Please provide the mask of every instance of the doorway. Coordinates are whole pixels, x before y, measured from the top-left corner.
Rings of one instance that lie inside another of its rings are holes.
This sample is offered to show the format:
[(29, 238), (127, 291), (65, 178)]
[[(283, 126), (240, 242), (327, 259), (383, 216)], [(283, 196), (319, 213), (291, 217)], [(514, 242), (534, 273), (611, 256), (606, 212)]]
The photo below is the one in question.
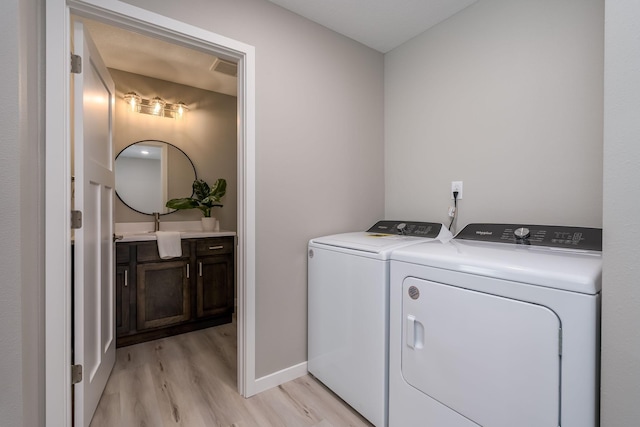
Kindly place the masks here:
[(247, 397), (255, 393), (255, 315), (255, 56), (253, 47), (189, 25), (116, 1), (99, 0), (87, 1), (71, 1), (57, 0), (46, 3), (46, 155), (45, 159), (47, 188), (45, 198), (47, 208), (46, 223), (46, 289), (45, 300), (47, 328), (45, 342), (47, 353), (45, 369), (46, 388), (45, 393), (47, 422), (56, 425), (71, 425), (71, 385), (69, 381), (71, 368), (71, 292), (69, 206), (71, 190), (70, 164), (69, 87), (69, 24), (71, 14), (96, 20), (182, 46), (206, 52), (238, 63), (238, 178), (237, 251), (238, 277), (238, 392)]

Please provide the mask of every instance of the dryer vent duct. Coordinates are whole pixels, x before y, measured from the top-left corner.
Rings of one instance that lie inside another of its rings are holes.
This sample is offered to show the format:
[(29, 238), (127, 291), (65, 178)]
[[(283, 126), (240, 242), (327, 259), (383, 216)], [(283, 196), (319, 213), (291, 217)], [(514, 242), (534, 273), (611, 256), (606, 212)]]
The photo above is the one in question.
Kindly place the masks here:
[(224, 60), (225, 59), (216, 58), (210, 68), (211, 71), (214, 71), (234, 77), (237, 76), (237, 64), (230, 61)]

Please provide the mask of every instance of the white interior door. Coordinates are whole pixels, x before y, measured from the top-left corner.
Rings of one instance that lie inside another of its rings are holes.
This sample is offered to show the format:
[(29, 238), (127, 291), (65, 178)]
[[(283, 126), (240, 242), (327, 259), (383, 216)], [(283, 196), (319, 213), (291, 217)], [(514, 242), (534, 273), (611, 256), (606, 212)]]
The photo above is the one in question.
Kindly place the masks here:
[(74, 414), (75, 426), (88, 426), (97, 406), (115, 361), (114, 271), (113, 228), (114, 196), (115, 180), (112, 151), (112, 125), (115, 94), (114, 84), (92, 41), (84, 32), (82, 22), (75, 21), (73, 26), (74, 54), (82, 56), (82, 72), (73, 76), (74, 157), (75, 193), (74, 209), (83, 212), (83, 226), (75, 231), (74, 274), (74, 363), (83, 365), (83, 379), (74, 388)]
[(555, 427), (559, 426), (560, 401), (560, 321), (554, 312), (543, 306), (414, 278), (407, 278), (403, 283), (402, 375), (409, 384), (449, 408), (480, 425), (495, 427)]

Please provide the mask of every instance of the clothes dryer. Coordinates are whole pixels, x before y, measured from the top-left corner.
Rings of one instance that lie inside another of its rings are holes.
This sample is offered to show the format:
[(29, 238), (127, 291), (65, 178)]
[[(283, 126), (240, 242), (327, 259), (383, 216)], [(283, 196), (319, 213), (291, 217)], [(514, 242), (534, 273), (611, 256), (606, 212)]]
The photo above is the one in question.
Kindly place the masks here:
[(445, 241), (453, 237), (443, 224), (421, 222), (381, 221), (365, 232), (346, 233), (311, 239), (308, 246), (308, 371), (376, 426), (383, 427), (388, 425), (388, 384), (389, 258), (392, 250), (436, 239)]
[(602, 233), (600, 229), (570, 227), (500, 224), (470, 224), (448, 243), (435, 245), (426, 243), (398, 249), (392, 253), (390, 293), (390, 426), (395, 427), (594, 427), (598, 425), (599, 389), (599, 349)]

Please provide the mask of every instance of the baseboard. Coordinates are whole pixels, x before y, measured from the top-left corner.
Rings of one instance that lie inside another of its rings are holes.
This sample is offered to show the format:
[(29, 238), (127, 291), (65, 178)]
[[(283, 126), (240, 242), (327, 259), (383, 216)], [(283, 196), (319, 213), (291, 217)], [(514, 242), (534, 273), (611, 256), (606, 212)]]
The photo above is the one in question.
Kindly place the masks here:
[(255, 381), (252, 394), (257, 394), (295, 379), (303, 376), (308, 373), (307, 366), (307, 361), (301, 363), (284, 369), (257, 379)]

